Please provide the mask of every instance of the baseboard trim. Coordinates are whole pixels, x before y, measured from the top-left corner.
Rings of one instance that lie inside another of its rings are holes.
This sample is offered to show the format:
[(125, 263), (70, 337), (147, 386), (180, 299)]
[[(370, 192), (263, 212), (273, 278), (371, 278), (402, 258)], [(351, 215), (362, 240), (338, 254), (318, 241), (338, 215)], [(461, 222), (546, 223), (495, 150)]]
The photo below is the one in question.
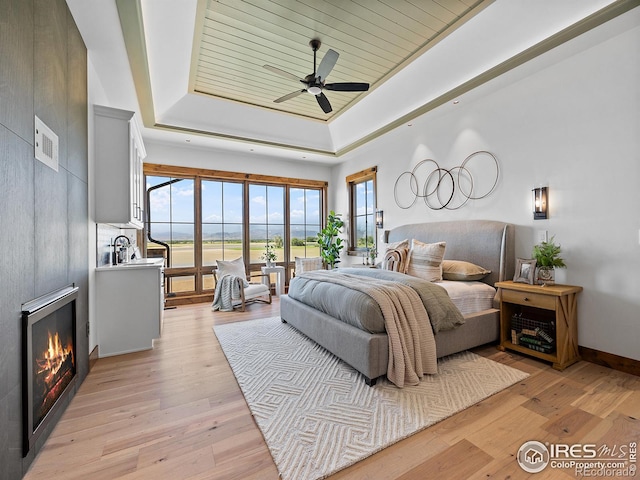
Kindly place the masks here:
[(586, 347), (579, 346), (579, 352), (583, 360), (637, 376), (640, 376), (640, 361), (597, 350)]
[(89, 371), (91, 371), (97, 361), (99, 357), (99, 345), (96, 345), (92, 351), (90, 352), (89, 359)]
[(177, 296), (165, 297), (165, 307), (173, 307), (183, 305), (190, 305), (200, 303), (212, 303), (214, 296), (212, 292), (208, 294), (186, 295)]

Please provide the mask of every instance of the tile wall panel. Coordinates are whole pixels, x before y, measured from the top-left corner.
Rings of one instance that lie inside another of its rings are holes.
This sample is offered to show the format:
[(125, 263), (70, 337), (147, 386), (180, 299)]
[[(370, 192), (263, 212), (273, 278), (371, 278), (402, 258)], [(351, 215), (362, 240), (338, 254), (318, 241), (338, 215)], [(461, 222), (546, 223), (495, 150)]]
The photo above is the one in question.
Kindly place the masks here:
[(62, 167), (67, 167), (67, 74), (68, 70), (67, 25), (68, 13), (65, 0), (34, 0), (34, 96), (33, 100), (34, 112), (58, 137), (59, 143), (59, 162)]
[(69, 240), (67, 225), (67, 199), (68, 191), (67, 172), (62, 168), (57, 172), (37, 161), (35, 167), (35, 280), (36, 296), (45, 294), (68, 284)]
[(2, 469), (0, 469), (0, 478), (8, 480), (15, 480), (20, 478), (24, 473), (24, 464), (22, 461), (22, 427), (20, 409), (17, 414), (13, 407), (16, 405), (20, 405), (22, 400), (22, 390), (19, 384), (9, 394), (6, 400), (9, 405), (9, 417), (5, 428), (7, 433), (8, 439), (5, 452), (7, 461), (2, 463)]
[(68, 170), (83, 181), (88, 183), (88, 151), (87, 140), (88, 136), (87, 127), (87, 101), (88, 96), (87, 89), (87, 54), (85, 45), (76, 27), (72, 16), (68, 12), (68, 70), (67, 74), (68, 94), (67, 136), (68, 144)]
[(1, 61), (0, 76), (0, 123), (28, 142), (33, 143), (34, 122), (33, 113), (33, 0), (0, 0), (0, 57)]
[(33, 180), (34, 162), (31, 145), (4, 127), (0, 125), (0, 190), (2, 197), (0, 204), (0, 244), (5, 249), (0, 256), (0, 419), (0, 478), (17, 479), (16, 472), (21, 472), (20, 430), (21, 406), (21, 304), (35, 297), (34, 280), (34, 262), (32, 253), (34, 248)]

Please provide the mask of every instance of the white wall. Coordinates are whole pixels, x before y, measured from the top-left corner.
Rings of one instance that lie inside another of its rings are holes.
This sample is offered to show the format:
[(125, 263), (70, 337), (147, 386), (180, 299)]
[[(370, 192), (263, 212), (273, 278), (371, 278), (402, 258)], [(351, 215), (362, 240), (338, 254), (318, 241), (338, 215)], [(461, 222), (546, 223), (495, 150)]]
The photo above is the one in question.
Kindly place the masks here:
[(184, 147), (154, 142), (145, 141), (147, 156), (144, 163), (151, 163), (245, 173), (269, 175), (323, 181), (329, 181), (331, 175), (329, 167), (310, 163), (281, 160), (257, 154), (222, 151), (188, 146)]
[[(349, 154), (345, 162), (333, 169), (330, 187), (330, 207), (343, 214), (349, 210), (345, 176), (371, 166), (378, 165), (378, 207), (385, 211), (385, 229), (412, 222), (475, 219), (494, 219), (516, 224), (516, 255), (529, 259), (539, 230), (547, 230), (561, 245), (568, 268), (557, 272), (557, 281), (584, 286), (579, 298), (579, 345), (640, 360), (640, 274), (640, 95), (640, 7), (625, 14), (461, 97), (458, 105), (445, 105), (415, 120), (412, 125), (399, 128)], [(423, 158), (433, 158), (446, 168), (458, 166), (471, 152), (487, 149), (499, 158), (501, 171), (497, 188), (487, 199), (472, 201), (458, 210), (429, 210), (421, 201), (406, 211), (397, 207), (394, 200), (394, 183), (400, 172), (409, 171)], [(547, 184), (550, 191), (550, 220), (533, 221), (531, 210), (531, 188)]]

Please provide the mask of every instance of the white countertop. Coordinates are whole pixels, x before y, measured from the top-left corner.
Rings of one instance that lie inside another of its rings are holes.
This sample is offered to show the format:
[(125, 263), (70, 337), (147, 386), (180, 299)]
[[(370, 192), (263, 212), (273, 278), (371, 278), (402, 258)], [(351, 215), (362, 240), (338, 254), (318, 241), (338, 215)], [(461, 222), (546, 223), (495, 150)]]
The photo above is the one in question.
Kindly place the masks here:
[(156, 258), (147, 258), (132, 260), (127, 263), (120, 264), (116, 266), (108, 265), (101, 267), (97, 267), (95, 271), (121, 271), (129, 269), (150, 268), (160, 268), (164, 266), (164, 259), (160, 257)]

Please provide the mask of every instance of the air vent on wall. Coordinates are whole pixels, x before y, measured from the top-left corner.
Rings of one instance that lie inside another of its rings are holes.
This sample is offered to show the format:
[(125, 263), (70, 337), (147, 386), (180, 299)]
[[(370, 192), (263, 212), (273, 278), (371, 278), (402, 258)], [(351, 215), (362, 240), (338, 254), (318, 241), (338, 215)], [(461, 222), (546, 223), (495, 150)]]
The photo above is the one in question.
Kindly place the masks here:
[(40, 161), (54, 170), (58, 172), (58, 136), (45, 124), (35, 115), (35, 137), (34, 141), (35, 157)]

